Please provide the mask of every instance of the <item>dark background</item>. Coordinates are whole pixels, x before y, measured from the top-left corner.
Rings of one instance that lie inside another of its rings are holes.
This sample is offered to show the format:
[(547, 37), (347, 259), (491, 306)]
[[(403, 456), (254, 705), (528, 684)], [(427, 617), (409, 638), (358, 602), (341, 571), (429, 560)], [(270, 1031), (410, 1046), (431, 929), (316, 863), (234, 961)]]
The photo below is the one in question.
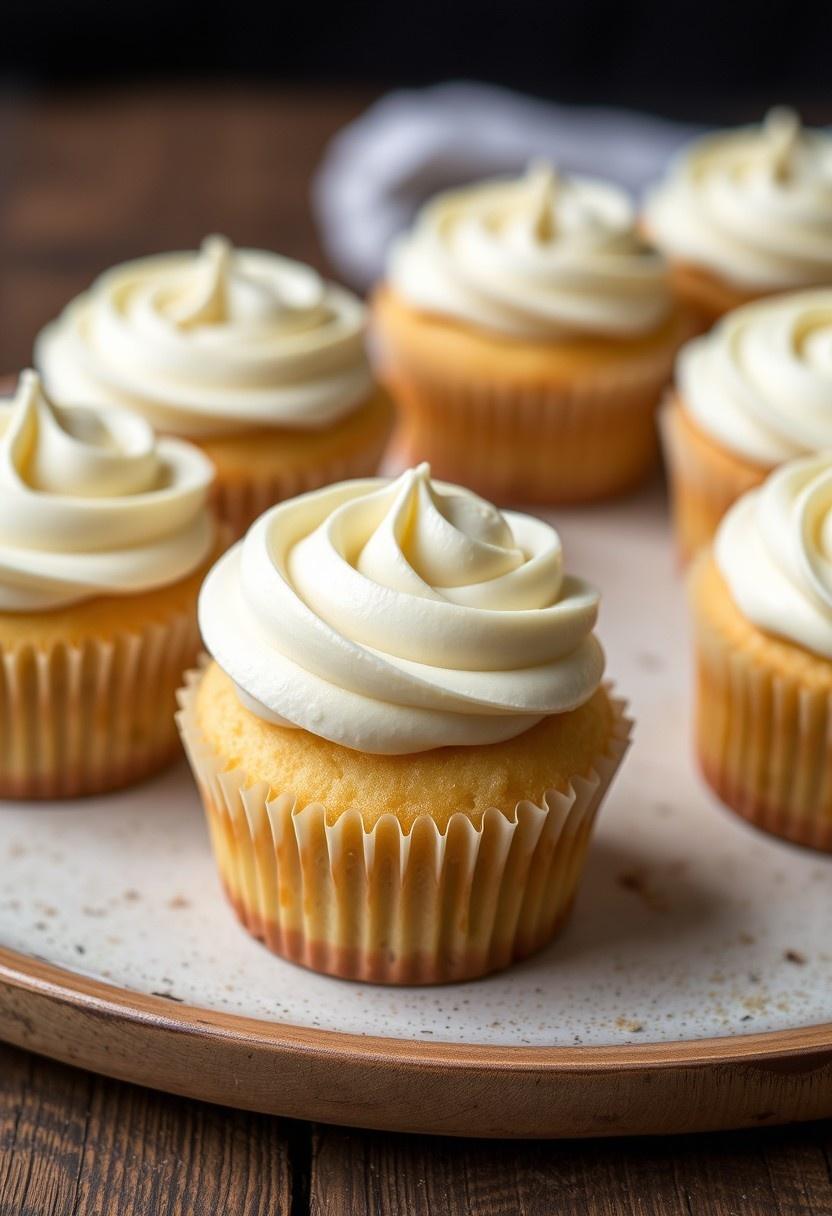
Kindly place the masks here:
[(792, 0), (697, 0), (513, 0), (342, 0), (334, 5), (317, 0), (232, 3), (215, 10), (194, 0), (143, 0), (127, 4), (114, 0), (4, 0), (0, 74), (7, 82), (65, 84), (145, 78), (234, 78), (341, 85), (359, 82), (380, 88), (457, 77), (486, 79), (567, 101), (621, 103), (677, 116), (716, 121), (723, 116), (754, 117), (775, 99), (802, 105), (807, 115), (828, 113), (832, 96), (832, 1), (796, 3)]

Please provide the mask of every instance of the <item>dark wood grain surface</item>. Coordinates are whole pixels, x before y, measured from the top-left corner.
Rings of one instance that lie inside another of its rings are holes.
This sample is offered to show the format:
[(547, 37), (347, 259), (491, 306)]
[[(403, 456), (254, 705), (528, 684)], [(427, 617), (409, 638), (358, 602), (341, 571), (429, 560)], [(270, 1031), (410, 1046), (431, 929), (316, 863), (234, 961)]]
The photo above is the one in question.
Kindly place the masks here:
[(0, 96), (0, 367), (14, 369), (30, 360), (33, 335), (92, 277), (121, 259), (167, 250), (196, 247), (207, 233), (221, 232), (236, 243), (277, 249), (322, 267), (323, 261), (309, 209), (309, 182), (327, 139), (370, 101), (370, 94), (357, 92), (169, 89), (86, 92), (50, 97)]
[[(830, 1216), (832, 1210), (832, 1125), (824, 1123), (753, 1132), (660, 1140), (544, 1143), (506, 1143), (442, 1140), (314, 1127), (194, 1103), (102, 1079), (0, 1045), (0, 1216), (299, 1216), (310, 1211), (323, 1216), (574, 1214), (613, 1216)], [(52, 97), (9, 95), (0, 99), (0, 368), (14, 370), (28, 363), (34, 332), (97, 273), (122, 258), (170, 248), (194, 247), (207, 232), (222, 231), (236, 242), (273, 247), (323, 266), (308, 209), (308, 180), (328, 137), (369, 99), (362, 93), (214, 91), (151, 90)]]

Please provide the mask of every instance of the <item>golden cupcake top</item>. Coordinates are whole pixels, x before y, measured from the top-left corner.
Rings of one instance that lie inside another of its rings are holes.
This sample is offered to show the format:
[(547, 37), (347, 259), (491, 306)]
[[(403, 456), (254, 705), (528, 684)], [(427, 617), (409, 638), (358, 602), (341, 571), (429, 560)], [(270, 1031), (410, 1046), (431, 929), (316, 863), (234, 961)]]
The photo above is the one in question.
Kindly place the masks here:
[(210, 236), (196, 253), (174, 253), (132, 261), (106, 272), (41, 333), (36, 344), (36, 362), (51, 395), (62, 404), (120, 405), (137, 409), (160, 430), (190, 436), (232, 433), (264, 427), (320, 429), (355, 410), (371, 393), (372, 381), (364, 343), (365, 309), (358, 297), (324, 280), (310, 267), (268, 252), (234, 248), (223, 238)]
[(760, 629), (786, 639), (824, 658), (832, 659), (832, 451), (792, 461), (770, 475), (762, 487), (747, 494), (735, 504), (721, 522), (714, 544), (715, 559), (741, 614)]
[(594, 633), (599, 597), (593, 588), (564, 572), (561, 541), (555, 529), (537, 518), (496, 508), (465, 489), (432, 481), (425, 464), (393, 480), (377, 479), (346, 482), (294, 498), (267, 511), (209, 573), (200, 596), (199, 618), (206, 647), (236, 686), (242, 703), (259, 717), (284, 726), (298, 727), (344, 746), (369, 753), (408, 754), (443, 746), (488, 744), (515, 737), (549, 715), (571, 710), (587, 701), (599, 686), (605, 660)]
[(38, 375), (29, 371), (22, 373), (15, 397), (0, 401), (0, 612), (40, 611), (64, 606), (102, 595), (128, 595), (167, 585), (187, 576), (208, 558), (215, 540), (215, 527), (206, 501), (214, 470), (199, 450), (176, 439), (158, 439), (144, 418), (125, 410), (103, 410), (86, 406), (58, 407), (44, 394)]
[(652, 239), (668, 256), (706, 269), (740, 288), (759, 291), (780, 290), (832, 283), (832, 136), (823, 131), (803, 129), (796, 113), (780, 108), (771, 111), (762, 124), (716, 133), (695, 141), (674, 160), (664, 180), (647, 194), (644, 221)]
[(731, 312), (706, 335), (691, 342), (681, 351), (677, 366), (677, 382), (686, 410), (704, 432), (741, 457), (765, 466), (773, 466), (800, 455), (832, 447), (832, 288), (790, 294), (756, 302)]
[(668, 313), (671, 302), (663, 258), (644, 246), (638, 235), (632, 206), (624, 191), (603, 182), (560, 174), (546, 164), (536, 164), (520, 179), (490, 181), (440, 195), (421, 211), (412, 230), (393, 243), (388, 259), (387, 279), (397, 294), (411, 306), (509, 337), (536, 340), (555, 340), (585, 335), (636, 336), (658, 329)]

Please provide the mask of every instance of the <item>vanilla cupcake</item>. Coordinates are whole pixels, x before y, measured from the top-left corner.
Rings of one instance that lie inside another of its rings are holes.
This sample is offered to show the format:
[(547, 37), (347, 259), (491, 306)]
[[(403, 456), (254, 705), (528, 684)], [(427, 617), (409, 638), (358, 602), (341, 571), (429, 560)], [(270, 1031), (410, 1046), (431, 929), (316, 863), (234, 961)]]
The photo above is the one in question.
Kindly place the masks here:
[(386, 395), (374, 383), (364, 347), (365, 311), (362, 303), (350, 293), (321, 279), (311, 268), (266, 252), (234, 249), (220, 237), (208, 238), (198, 253), (176, 253), (138, 260), (109, 270), (39, 335), (34, 354), (48, 391), (60, 402), (129, 407), (138, 411), (161, 432), (191, 439), (211, 458), (216, 470), (215, 496), (220, 515), (238, 536), (259, 513), (276, 501), (339, 478), (370, 474), (376, 470), (388, 437), (392, 411)]
[(765, 295), (815, 286), (832, 286), (832, 136), (823, 131), (802, 129), (798, 117), (787, 109), (773, 109), (762, 125), (720, 132), (697, 140), (674, 159), (664, 180), (654, 187), (646, 197), (643, 220), (645, 232), (670, 261), (677, 297), (699, 314), (703, 329), (731, 309)]
[(523, 179), (489, 182), (438, 196), (421, 212), (413, 229), (395, 242), (389, 254), (386, 280), (375, 293), (373, 312), (380, 371), (402, 411), (401, 451), (409, 458), (427, 458), (438, 475), (467, 484), (498, 501), (553, 502), (589, 501), (622, 492), (642, 480), (653, 464), (656, 448), (654, 413), (660, 393), (670, 377), (676, 348), (692, 331), (689, 320), (672, 301), (663, 258), (645, 247), (637, 235), (631, 203), (621, 191), (602, 182), (560, 176), (547, 167), (535, 167)]
[(224, 889), (244, 925), (278, 954), (328, 974), (395, 984), (467, 979), (500, 968), (544, 945), (567, 915), (579, 879), (595, 813), (625, 750), (629, 726), (602, 681), (603, 655), (593, 632), (599, 595), (563, 571), (560, 539), (550, 526), (529, 516), (499, 511), (467, 491), (433, 481), (424, 465), (391, 481), (349, 481), (273, 507), (213, 568), (200, 595), (200, 624), (213, 663), (191, 678), (182, 698), (181, 728), (206, 811)]
[(709, 334), (686, 345), (677, 362), (676, 388), (661, 416), (678, 544), (685, 559), (712, 538), (719, 522), (730, 505), (746, 491), (761, 483), (773, 469), (794, 457), (832, 448), (832, 289), (796, 293), (750, 304), (727, 315)]
[(712, 551), (703, 551), (692, 568), (691, 585), (697, 652), (697, 749), (704, 777), (725, 804), (761, 828), (802, 844), (832, 851), (832, 453), (793, 460), (769, 477), (763, 486), (741, 497), (721, 522)]
[(16, 396), (0, 404), (0, 797), (60, 797), (103, 792), (145, 777), (180, 753), (174, 718), (176, 689), (200, 650), (195, 607), (205, 568), (216, 553), (216, 528), (207, 502), (212, 475), (211, 464), (197, 448), (177, 440), (157, 440), (147, 421), (129, 411), (55, 407), (46, 397), (34, 372), (22, 374)]

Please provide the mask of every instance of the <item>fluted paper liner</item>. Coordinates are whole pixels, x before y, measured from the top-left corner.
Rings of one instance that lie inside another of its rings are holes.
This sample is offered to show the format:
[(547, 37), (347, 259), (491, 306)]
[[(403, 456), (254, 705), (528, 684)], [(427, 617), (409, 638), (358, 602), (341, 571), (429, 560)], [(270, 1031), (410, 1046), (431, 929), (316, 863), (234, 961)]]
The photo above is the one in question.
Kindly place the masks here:
[(759, 485), (765, 480), (768, 470), (722, 455), (710, 440), (694, 441), (683, 420), (681, 403), (671, 395), (660, 410), (659, 427), (668, 475), (675, 535), (680, 558), (685, 563), (713, 539), (720, 521), (728, 510), (743, 494)]
[(419, 816), (408, 834), (391, 813), (366, 830), (357, 809), (345, 811), (330, 825), (320, 803), (297, 809), (291, 792), (273, 794), (266, 783), (251, 780), (242, 768), (227, 769), (222, 757), (212, 751), (197, 725), (194, 703), (200, 672), (190, 672), (180, 695), (179, 729), (203, 800), (216, 861), (228, 897), (244, 926), (276, 953), (321, 972), (352, 979), (398, 984), (447, 982), (482, 976), (534, 951), (547, 942), (568, 914), (579, 879), (595, 815), (627, 748), (631, 726), (621, 702), (614, 701), (615, 722), (607, 748), (586, 777), (575, 777), (568, 793), (548, 792), (542, 807), (521, 801), (510, 820), (495, 807), (486, 811), (478, 828), (462, 813), (453, 814), (443, 835), (430, 817)]
[(229, 527), (232, 541), (240, 538), (259, 515), (277, 503), (318, 488), (344, 480), (375, 475), (388, 439), (386, 434), (375, 443), (353, 453), (322, 461), (315, 465), (276, 468), (270, 476), (260, 477), (253, 474), (244, 479), (219, 476), (215, 483), (213, 499), (218, 515)]
[(627, 491), (642, 481), (657, 461), (655, 417), (657, 402), (670, 374), (670, 355), (646, 374), (643, 368), (620, 368), (603, 383), (597, 377), (585, 388), (577, 383), (530, 386), (439, 381), (409, 367), (392, 369), (387, 380), (403, 413), (397, 448), (407, 461), (428, 460), (436, 477), (461, 483), (496, 501), (567, 503), (597, 500)]
[(107, 640), (91, 640), (79, 645), (59, 643), (47, 648), (25, 644), (0, 651), (0, 798), (57, 798), (96, 794), (124, 786), (158, 771), (180, 751), (174, 715), (176, 693), (185, 671), (193, 664), (200, 649), (195, 613), (179, 613), (162, 623), (153, 623), (140, 632), (127, 632)]
[(798, 673), (792, 676), (768, 666), (752, 651), (738, 647), (698, 613), (696, 632), (697, 693), (696, 736), (698, 759), (707, 782), (725, 805), (763, 830), (796, 843), (832, 852), (832, 694), (801, 681)]
[(240, 538), (256, 518), (276, 503), (342, 480), (376, 475), (385, 449), (393, 422), (393, 405), (383, 390), (377, 390), (367, 402), (332, 428), (306, 435), (310, 445), (299, 451), (292, 448), (292, 436), (285, 436), (289, 445), (281, 448), (280, 431), (265, 435), (263, 446), (264, 461), (246, 459), (238, 454), (229, 461), (223, 450), (223, 440), (205, 441), (204, 449), (216, 466), (213, 499), (218, 515), (231, 528), (231, 541)]
[(485, 368), (474, 351), (455, 361), (453, 351), (436, 353), (429, 333), (408, 330), (410, 311), (403, 305), (400, 315), (394, 293), (382, 286), (374, 298), (371, 348), (381, 381), (387, 384), (401, 411), (397, 453), (410, 461), (429, 460), (435, 477), (457, 481), (498, 502), (565, 503), (597, 500), (624, 492), (641, 482), (657, 461), (655, 416), (660, 397), (671, 377), (676, 351), (695, 329), (692, 318), (679, 309), (669, 318), (668, 329), (645, 346), (637, 341), (599, 349), (599, 357), (590, 357), (576, 342), (574, 361), (549, 366), (536, 360), (519, 366), (500, 356), (501, 339), (495, 339)]

